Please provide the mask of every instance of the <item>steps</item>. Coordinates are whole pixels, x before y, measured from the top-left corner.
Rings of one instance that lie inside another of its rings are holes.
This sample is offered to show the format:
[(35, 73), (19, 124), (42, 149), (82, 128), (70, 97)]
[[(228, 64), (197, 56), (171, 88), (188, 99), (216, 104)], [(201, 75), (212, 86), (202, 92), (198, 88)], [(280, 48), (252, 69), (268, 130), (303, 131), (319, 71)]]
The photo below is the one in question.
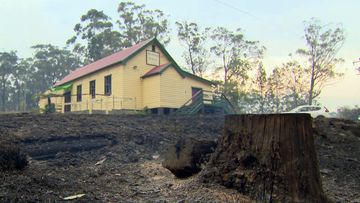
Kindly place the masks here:
[(189, 100), (176, 111), (176, 114), (195, 114), (199, 113), (210, 114), (232, 114), (236, 113), (235, 109), (234, 108), (228, 99), (223, 94), (217, 95), (211, 92), (202, 90), (198, 92)]

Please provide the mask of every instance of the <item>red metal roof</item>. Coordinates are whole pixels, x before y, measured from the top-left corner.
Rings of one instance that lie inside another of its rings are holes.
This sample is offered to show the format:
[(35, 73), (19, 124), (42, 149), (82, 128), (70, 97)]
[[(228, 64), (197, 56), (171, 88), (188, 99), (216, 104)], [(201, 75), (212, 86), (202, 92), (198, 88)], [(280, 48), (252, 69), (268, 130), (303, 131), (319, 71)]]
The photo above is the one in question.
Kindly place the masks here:
[(167, 64), (163, 64), (159, 66), (155, 67), (150, 70), (145, 74), (141, 77), (143, 78), (148, 77), (152, 75), (159, 74), (171, 64), (172, 63), (165, 63)]
[(140, 49), (154, 39), (153, 37), (152, 39), (146, 40), (125, 49), (116, 53), (96, 61), (92, 63), (77, 69), (71, 72), (61, 80), (57, 82), (54, 86), (55, 87), (66, 83), (74, 80), (81, 77), (89, 74), (107, 67), (114, 64), (122, 61), (126, 59), (138, 50)]

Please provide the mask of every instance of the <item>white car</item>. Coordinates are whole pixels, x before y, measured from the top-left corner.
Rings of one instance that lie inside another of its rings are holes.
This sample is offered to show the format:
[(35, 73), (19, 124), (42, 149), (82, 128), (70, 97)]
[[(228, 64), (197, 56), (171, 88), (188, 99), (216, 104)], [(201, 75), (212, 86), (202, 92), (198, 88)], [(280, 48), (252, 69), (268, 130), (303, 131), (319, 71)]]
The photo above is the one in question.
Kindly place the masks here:
[(327, 117), (331, 117), (329, 111), (326, 107), (317, 106), (313, 105), (301, 105), (303, 106), (299, 106), (286, 113), (307, 113), (311, 115), (311, 117), (315, 118), (319, 116)]

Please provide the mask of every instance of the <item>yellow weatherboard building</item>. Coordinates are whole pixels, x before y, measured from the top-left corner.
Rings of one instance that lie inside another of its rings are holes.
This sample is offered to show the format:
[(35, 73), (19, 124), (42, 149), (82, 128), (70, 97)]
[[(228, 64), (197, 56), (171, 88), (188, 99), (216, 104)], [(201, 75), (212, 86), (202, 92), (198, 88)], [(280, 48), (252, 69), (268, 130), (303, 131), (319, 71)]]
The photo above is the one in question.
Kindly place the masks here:
[(82, 112), (95, 113), (99, 111), (108, 113), (112, 113), (117, 111), (138, 110), (142, 110), (146, 109), (154, 113), (161, 113), (168, 114), (182, 107), (193, 105), (201, 95), (201, 103), (211, 105), (214, 100), (214, 96), (212, 92), (213, 84), (207, 80), (189, 73), (181, 69), (155, 37), (142, 42), (80, 68), (77, 69), (59, 81), (49, 90), (45, 94), (48, 98), (44, 97), (40, 100), (39, 105), (43, 110), (49, 102), (49, 96), (51, 103), (55, 104), (56, 112)]

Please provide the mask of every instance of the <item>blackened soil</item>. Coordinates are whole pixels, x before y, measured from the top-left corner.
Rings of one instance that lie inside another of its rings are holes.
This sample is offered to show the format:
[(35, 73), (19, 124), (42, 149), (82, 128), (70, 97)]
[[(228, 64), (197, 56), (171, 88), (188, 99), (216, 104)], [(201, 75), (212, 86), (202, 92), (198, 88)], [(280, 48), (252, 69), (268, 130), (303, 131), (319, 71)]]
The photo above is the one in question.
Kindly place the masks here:
[[(204, 116), (154, 116), (132, 115), (50, 115), (12, 114), (10, 115), (0, 115), (0, 141), (10, 142), (20, 146), (22, 150), (28, 154), (29, 163), (26, 169), (21, 170), (5, 171), (0, 173), (0, 202), (61, 202), (66, 197), (78, 194), (85, 194), (85, 196), (75, 199), (76, 202), (207, 202), (250, 202), (249, 198), (233, 190), (217, 185), (201, 183), (196, 175), (187, 179), (178, 179), (166, 169), (161, 166), (162, 154), (170, 144), (174, 144), (180, 138), (190, 137), (208, 140), (216, 140), (222, 134), (224, 117)], [(356, 124), (349, 125), (346, 121), (335, 121), (331, 124), (329, 119), (315, 120), (316, 133), (316, 145), (325, 192), (333, 201), (348, 202), (360, 202), (360, 182), (359, 177), (360, 161), (360, 137), (356, 133)]]
[(315, 133), (315, 145), (317, 150), (320, 169), (320, 173), (322, 176), (323, 187), (327, 195), (335, 202), (360, 202), (360, 124), (352, 121), (339, 119), (323, 119), (319, 118), (314, 121)]

